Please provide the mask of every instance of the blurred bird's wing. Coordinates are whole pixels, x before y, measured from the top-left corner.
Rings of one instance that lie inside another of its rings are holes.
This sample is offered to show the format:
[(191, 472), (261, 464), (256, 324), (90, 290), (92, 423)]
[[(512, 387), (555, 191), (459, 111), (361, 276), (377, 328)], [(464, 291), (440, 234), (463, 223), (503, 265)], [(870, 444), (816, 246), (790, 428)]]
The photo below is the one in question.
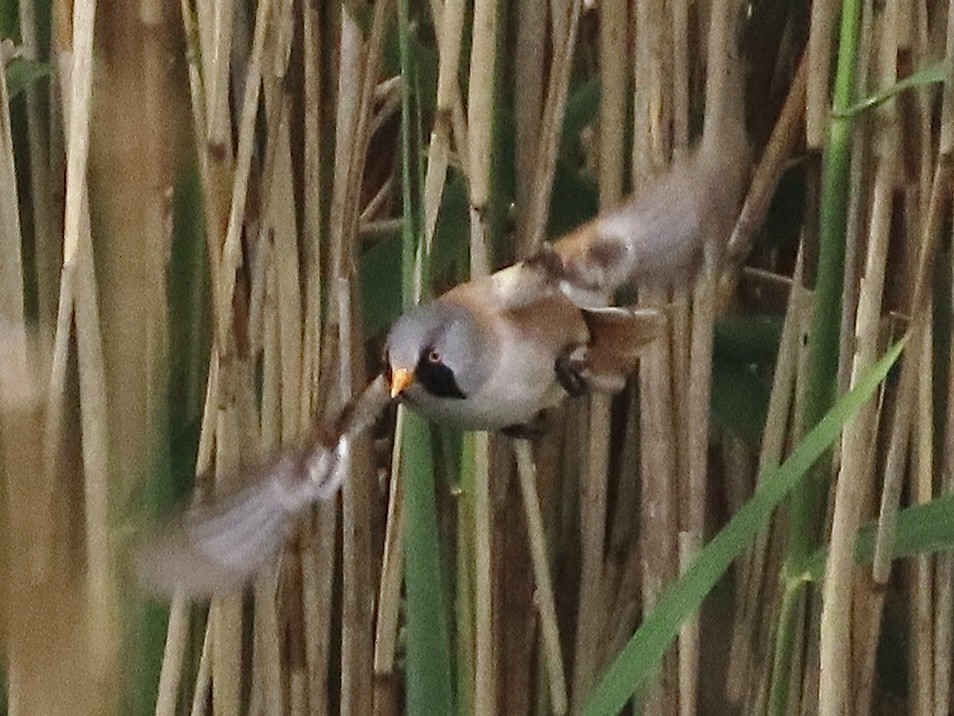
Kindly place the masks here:
[(690, 281), (701, 265), (704, 247), (708, 245), (718, 251), (731, 234), (744, 195), (750, 165), (748, 145), (743, 137), (724, 146), (703, 145), (686, 158), (675, 162), (620, 205), (542, 249), (522, 264), (532, 267), (545, 278), (542, 283), (556, 286), (580, 307), (604, 306), (619, 289), (666, 285)]
[(582, 309), (609, 306), (615, 293), (624, 287), (632, 289), (688, 282), (701, 266), (704, 246), (719, 247), (728, 239), (739, 211), (749, 173), (749, 148), (743, 134), (721, 145), (705, 144), (645, 183), (644, 187), (618, 206), (541, 249), (529, 258), (488, 276), (452, 289), (448, 294), (504, 309), (520, 308), (560, 292)]
[(205, 505), (197, 505), (181, 516), (155, 528), (142, 539), (136, 549), (135, 566), (139, 583), (151, 591), (166, 594), (178, 592), (190, 597), (205, 597), (229, 592), (246, 584), (281, 548), (296, 518), (310, 505), (334, 495), (344, 476), (349, 440), (341, 439), (335, 448), (288, 454), (262, 466), (249, 487)]
[(249, 582), (255, 574), (279, 552), (295, 521), (309, 506), (334, 497), (346, 476), (351, 441), (369, 426), (389, 401), (385, 378), (379, 376), (363, 393), (347, 404), (329, 430), (300, 448), (287, 451), (261, 465), (252, 475), (247, 487), (229, 495), (215, 498), (210, 504), (198, 504), (179, 517), (154, 527), (140, 538), (134, 552), (135, 573), (141, 585), (153, 592), (168, 595), (179, 593), (191, 597), (204, 597), (230, 592)]

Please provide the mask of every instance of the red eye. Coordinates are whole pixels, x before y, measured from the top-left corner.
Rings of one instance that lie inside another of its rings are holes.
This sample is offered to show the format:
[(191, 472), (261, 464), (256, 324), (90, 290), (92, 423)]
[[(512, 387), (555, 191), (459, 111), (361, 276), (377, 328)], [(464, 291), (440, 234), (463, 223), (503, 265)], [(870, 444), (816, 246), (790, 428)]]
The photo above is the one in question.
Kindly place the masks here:
[(441, 362), (442, 357), (439, 351), (435, 349), (431, 349), (428, 353), (427, 360), (431, 363), (437, 364)]

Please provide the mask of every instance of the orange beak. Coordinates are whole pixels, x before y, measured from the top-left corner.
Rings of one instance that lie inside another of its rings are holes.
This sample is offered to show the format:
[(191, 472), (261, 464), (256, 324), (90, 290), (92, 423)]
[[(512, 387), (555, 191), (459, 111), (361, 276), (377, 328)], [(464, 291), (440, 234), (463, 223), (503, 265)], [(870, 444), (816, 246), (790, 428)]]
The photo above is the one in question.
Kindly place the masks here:
[(404, 392), (409, 386), (413, 384), (415, 380), (415, 376), (413, 371), (401, 368), (392, 371), (390, 378), (390, 395), (393, 400)]

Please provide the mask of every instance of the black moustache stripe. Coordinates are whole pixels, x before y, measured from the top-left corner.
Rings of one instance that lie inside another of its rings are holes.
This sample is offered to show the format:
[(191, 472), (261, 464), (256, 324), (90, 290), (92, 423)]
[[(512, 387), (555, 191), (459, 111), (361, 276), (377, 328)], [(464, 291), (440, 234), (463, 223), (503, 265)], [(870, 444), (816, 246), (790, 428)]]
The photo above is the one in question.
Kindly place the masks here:
[(443, 363), (430, 362), (425, 356), (418, 364), (415, 370), (416, 381), (420, 384), (433, 396), (443, 398), (464, 399), (466, 397), (457, 384), (453, 371)]

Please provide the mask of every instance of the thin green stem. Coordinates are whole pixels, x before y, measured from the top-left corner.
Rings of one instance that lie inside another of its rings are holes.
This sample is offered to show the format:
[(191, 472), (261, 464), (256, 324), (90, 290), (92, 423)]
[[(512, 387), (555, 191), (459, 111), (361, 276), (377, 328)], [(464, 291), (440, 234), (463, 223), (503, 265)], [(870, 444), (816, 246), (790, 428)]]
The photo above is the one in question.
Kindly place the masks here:
[[(838, 57), (833, 98), (833, 112), (823, 164), (819, 224), (819, 260), (814, 292), (815, 309), (809, 348), (809, 373), (802, 422), (807, 430), (814, 427), (834, 403), (839, 358), (850, 163), (850, 151), (854, 117), (845, 111), (853, 105), (862, 0), (845, 0), (842, 7)], [(820, 541), (830, 476), (830, 453), (826, 452), (817, 463), (809, 479), (792, 495), (791, 527), (786, 556), (786, 573), (796, 573)], [(785, 704), (785, 690), (779, 681), (788, 679), (798, 610), (792, 608), (782, 611), (778, 625), (772, 687), (774, 713), (783, 712)], [(796, 605), (804, 595), (804, 582), (799, 582), (785, 594)]]
[[(790, 669), (792, 649), (797, 621), (801, 611), (798, 606), (803, 602), (800, 598), (804, 592), (801, 581), (793, 583), (786, 579), (780, 606), (770, 689), (768, 713), (774, 716), (780, 716), (785, 713), (787, 707)], [(793, 628), (781, 628), (789, 624)]]
[[(453, 693), (448, 618), (441, 557), (430, 430), (423, 418), (409, 411), (405, 421), (403, 466), (406, 482), (407, 546), (405, 560), (405, 572), (407, 603), (407, 712), (411, 714), (453, 714)], [(416, 276), (427, 275), (426, 267), (429, 259), (424, 250), (418, 251), (422, 213), (418, 202), (421, 171), (419, 165), (419, 125), (412, 107), (416, 70), (411, 47), (411, 28), (409, 20), (409, 0), (398, 0), (398, 33), (401, 68), (404, 81), (401, 114), (402, 197), (403, 205), (402, 252), (402, 296), (404, 305), (409, 306), (419, 299)]]
[(413, 168), (414, 124), (412, 118), (412, 97), (413, 59), (410, 48), (409, 0), (398, 0), (398, 34), (400, 61), (403, 82), (401, 109), (401, 152), (403, 223), (402, 228), (402, 302), (405, 308), (411, 306), (416, 300), (414, 289), (414, 270), (418, 235), (416, 231), (418, 224), (413, 189), (416, 172)]

